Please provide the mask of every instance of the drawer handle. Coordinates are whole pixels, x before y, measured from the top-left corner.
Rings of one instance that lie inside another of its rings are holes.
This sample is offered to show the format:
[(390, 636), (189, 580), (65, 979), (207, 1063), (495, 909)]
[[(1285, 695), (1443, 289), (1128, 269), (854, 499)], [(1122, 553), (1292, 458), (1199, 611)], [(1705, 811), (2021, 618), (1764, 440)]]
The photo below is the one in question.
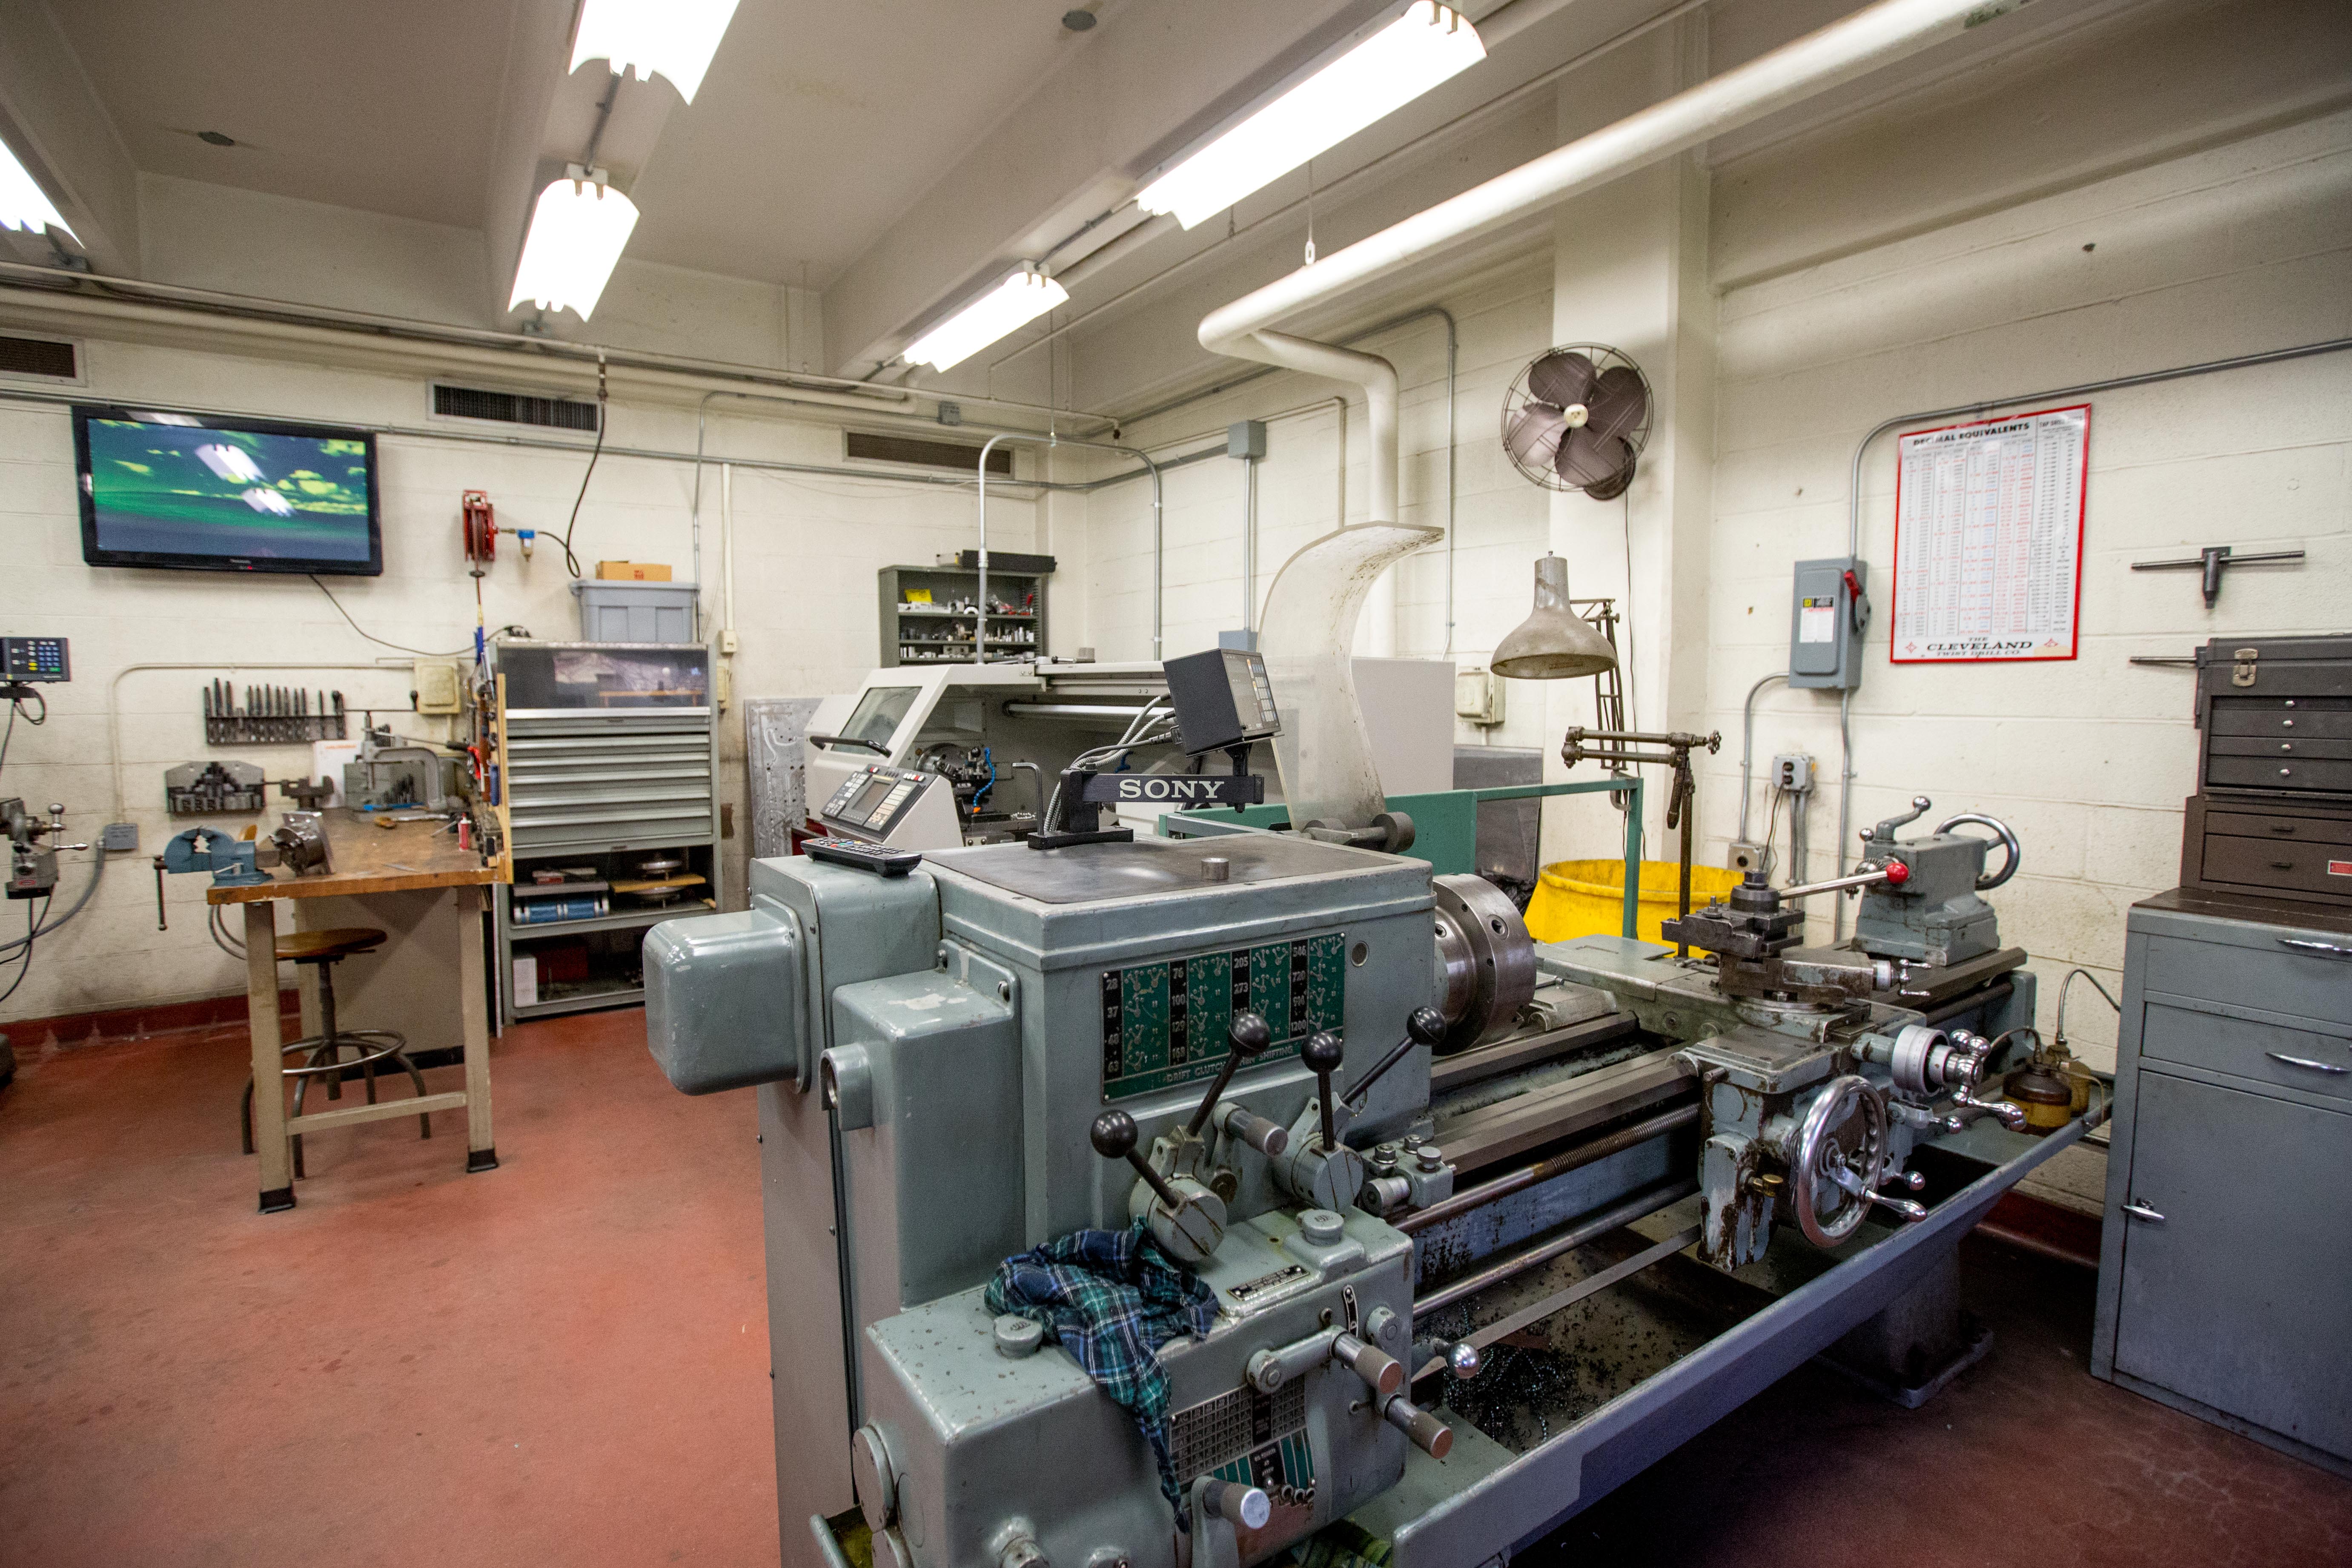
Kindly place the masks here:
[(2288, 938), (2279, 938), (2281, 944), (2295, 950), (2314, 952), (2333, 957), (2352, 958), (2352, 947), (2305, 939)]
[(2284, 835), (2292, 835), (2296, 831), (2295, 826), (2290, 824), (2273, 824), (2270, 830), (2275, 834)]
[(2273, 869), (2290, 870), (2294, 868), (2294, 862), (2286, 860), (2273, 860), (2269, 863)]
[(2122, 1213), (2132, 1217), (2156, 1223), (2163, 1223), (2166, 1216), (2141, 1202), (2135, 1201), (2122, 1205)]
[(2347, 1067), (2284, 1054), (2275, 1051), (2265, 1051), (2266, 1057), (2281, 1063), (2332, 1075), (2344, 1075), (2352, 1070)]

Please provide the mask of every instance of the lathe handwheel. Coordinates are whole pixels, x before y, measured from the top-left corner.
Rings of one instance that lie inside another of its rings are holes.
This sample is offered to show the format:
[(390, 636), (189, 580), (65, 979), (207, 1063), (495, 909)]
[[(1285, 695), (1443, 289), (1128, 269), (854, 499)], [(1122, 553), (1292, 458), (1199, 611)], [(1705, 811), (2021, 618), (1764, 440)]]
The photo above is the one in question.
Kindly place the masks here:
[(1834, 1179), (1832, 1163), (1847, 1171), (1865, 1194), (1875, 1189), (1884, 1174), (1889, 1150), (1889, 1121), (1885, 1103), (1877, 1089), (1859, 1075), (1846, 1075), (1832, 1079), (1812, 1103), (1797, 1135), (1790, 1162), (1790, 1197), (1798, 1226), (1805, 1237), (1818, 1247), (1832, 1247), (1854, 1234), (1868, 1211), (1870, 1202)]

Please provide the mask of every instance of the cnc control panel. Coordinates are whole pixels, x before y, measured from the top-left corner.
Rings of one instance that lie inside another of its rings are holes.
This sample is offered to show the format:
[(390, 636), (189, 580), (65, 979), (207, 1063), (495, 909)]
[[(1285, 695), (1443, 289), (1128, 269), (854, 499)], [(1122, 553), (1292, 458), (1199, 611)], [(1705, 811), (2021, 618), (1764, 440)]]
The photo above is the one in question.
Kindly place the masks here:
[(914, 809), (927, 785), (937, 781), (938, 775), (871, 763), (854, 772), (817, 815), (830, 826), (850, 830), (855, 836), (883, 841)]

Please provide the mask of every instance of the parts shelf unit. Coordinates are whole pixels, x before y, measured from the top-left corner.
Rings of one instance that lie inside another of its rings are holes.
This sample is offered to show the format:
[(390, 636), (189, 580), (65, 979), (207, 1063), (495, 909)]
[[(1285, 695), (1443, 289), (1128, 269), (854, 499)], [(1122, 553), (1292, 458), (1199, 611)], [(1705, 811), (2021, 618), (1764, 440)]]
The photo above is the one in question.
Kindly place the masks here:
[[(496, 909), (499, 987), (505, 1021), (641, 1002), (644, 994), (640, 947), (644, 931), (663, 919), (716, 909), (721, 901), (716, 729), (710, 698), (711, 650), (700, 645), (549, 643), (514, 639), (496, 645), (506, 704), (499, 714), (514, 884), (499, 888)], [(581, 912), (572, 918), (537, 919), (532, 912), (549, 902), (568, 902)]]
[[(973, 635), (978, 577), (976, 567), (951, 563), (932, 566), (894, 565), (878, 569), (880, 667), (907, 664), (974, 662)], [(988, 597), (996, 608), (988, 618), (988, 656), (1000, 658), (1036, 655), (1046, 647), (1046, 581), (1053, 568), (1036, 564), (1051, 559), (992, 552)]]

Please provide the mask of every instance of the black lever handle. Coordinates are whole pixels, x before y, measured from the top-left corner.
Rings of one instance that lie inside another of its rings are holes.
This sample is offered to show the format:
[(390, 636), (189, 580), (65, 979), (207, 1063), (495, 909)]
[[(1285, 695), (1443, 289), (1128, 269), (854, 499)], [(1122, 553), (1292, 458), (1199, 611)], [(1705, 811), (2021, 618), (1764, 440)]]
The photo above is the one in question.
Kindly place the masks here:
[(1272, 1042), (1272, 1032), (1265, 1018), (1255, 1011), (1244, 1010), (1234, 1016), (1229, 1029), (1230, 1052), (1188, 1126), (1188, 1135), (1198, 1136), (1218, 1101), (1222, 1098), (1238, 1067), (1246, 1059), (1255, 1058), (1265, 1050)]
[(1344, 1053), (1344, 1046), (1339, 1037), (1328, 1031), (1318, 1030), (1308, 1037), (1301, 1049), (1301, 1059), (1318, 1078), (1322, 1145), (1327, 1154), (1339, 1147), (1336, 1132), (1331, 1076), (1340, 1065)]
[(1123, 1111), (1109, 1109), (1097, 1116), (1090, 1129), (1090, 1141), (1097, 1152), (1107, 1159), (1125, 1158), (1171, 1212), (1182, 1208), (1183, 1200), (1137, 1149), (1138, 1131), (1132, 1117)]
[(1345, 1094), (1345, 1103), (1360, 1107), (1374, 1084), (1417, 1046), (1434, 1046), (1444, 1037), (1446, 1022), (1442, 1013), (1434, 1007), (1424, 1006), (1412, 1011), (1407, 1021), (1407, 1038), (1400, 1043)]

